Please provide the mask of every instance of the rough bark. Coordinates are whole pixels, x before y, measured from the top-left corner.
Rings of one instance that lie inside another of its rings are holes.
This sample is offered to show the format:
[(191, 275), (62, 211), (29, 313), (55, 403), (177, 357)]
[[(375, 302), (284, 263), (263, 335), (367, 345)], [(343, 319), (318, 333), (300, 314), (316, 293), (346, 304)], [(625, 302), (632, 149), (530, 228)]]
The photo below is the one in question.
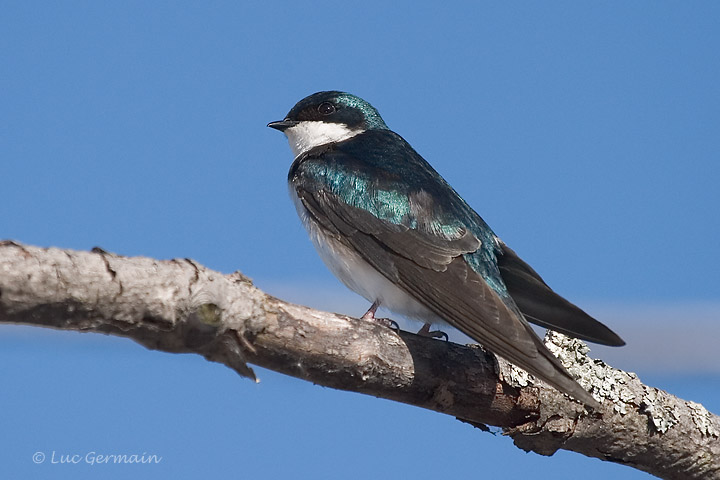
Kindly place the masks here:
[(484, 429), (489, 425), (500, 427), (523, 449), (545, 455), (564, 449), (637, 468), (666, 479), (720, 479), (720, 419), (696, 403), (684, 401), (665, 392), (642, 384), (636, 375), (618, 370), (587, 357), (584, 343), (558, 334), (549, 334), (545, 341), (603, 406), (593, 412), (477, 346), (463, 346), (396, 331), (372, 323), (284, 302), (258, 290), (240, 273), (225, 275), (205, 268), (188, 259), (164, 261), (116, 256), (98, 249), (87, 252), (32, 247), (4, 241), (0, 245), (0, 322), (111, 334), (130, 338), (149, 348), (171, 352), (193, 352), (230, 367), (245, 377), (255, 378), (250, 363), (330, 387), (373, 395), (441, 412)]

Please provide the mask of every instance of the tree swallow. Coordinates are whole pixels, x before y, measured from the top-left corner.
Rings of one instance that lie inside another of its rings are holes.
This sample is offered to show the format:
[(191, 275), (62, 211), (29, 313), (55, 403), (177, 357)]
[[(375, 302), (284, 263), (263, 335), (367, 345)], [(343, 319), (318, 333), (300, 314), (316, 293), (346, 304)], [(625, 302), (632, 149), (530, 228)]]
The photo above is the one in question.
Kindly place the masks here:
[(426, 322), (420, 333), (429, 334), (429, 324), (449, 324), (504, 358), (561, 391), (590, 406), (597, 407), (599, 403), (576, 382), (530, 327), (528, 321), (578, 338), (606, 345), (621, 346), (625, 343), (617, 334), (553, 291), (531, 267), (497, 237), (487, 224), (433, 168), (399, 135), (389, 129), (375, 108), (357, 96), (337, 91), (324, 91), (308, 96), (296, 104), (282, 121), (271, 122), (268, 126), (285, 133), (295, 158), (288, 175), (290, 191), (298, 213), (323, 261), (345, 285), (373, 304), (363, 318), (373, 319), (379, 305), (401, 315)]

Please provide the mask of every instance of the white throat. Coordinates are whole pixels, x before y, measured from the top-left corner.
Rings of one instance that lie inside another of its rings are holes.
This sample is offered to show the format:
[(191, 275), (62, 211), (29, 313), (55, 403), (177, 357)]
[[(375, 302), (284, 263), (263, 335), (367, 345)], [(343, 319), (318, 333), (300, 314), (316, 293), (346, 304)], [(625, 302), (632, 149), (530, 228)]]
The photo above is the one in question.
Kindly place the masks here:
[(363, 128), (351, 128), (344, 124), (338, 123), (330, 123), (318, 121), (303, 121), (292, 127), (288, 128), (284, 132), (288, 139), (290, 147), (295, 157), (297, 157), (315, 147), (348, 139), (363, 132)]

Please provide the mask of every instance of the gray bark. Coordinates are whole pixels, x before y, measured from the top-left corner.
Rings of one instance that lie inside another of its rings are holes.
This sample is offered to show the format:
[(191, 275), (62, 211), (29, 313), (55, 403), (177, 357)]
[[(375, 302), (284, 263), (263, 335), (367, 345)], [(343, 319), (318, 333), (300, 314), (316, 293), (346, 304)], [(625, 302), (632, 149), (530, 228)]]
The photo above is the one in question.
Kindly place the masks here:
[(291, 304), (263, 293), (239, 272), (224, 276), (187, 259), (166, 261), (120, 257), (95, 248), (92, 252), (40, 248), (0, 242), (0, 322), (110, 334), (130, 338), (148, 348), (172, 352), (195, 352), (214, 362), (223, 363), (244, 376), (254, 378), (250, 363), (326, 386), (386, 398), (447, 414), (483, 429), (488, 425), (500, 427), (520, 448), (547, 456), (562, 448), (642, 470), (666, 479), (720, 479), (720, 418), (709, 413), (704, 407), (643, 384), (636, 376), (587, 357), (584, 343), (551, 332), (545, 341), (583, 385), (603, 404), (599, 410), (589, 412), (581, 405), (476, 345), (464, 346), (394, 331), (371, 322)]

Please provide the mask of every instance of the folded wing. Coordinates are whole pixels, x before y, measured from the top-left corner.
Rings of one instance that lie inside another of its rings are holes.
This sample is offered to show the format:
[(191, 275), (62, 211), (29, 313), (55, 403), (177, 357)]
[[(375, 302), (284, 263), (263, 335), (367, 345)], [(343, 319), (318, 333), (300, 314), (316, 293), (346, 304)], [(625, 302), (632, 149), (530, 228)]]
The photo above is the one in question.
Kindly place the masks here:
[(502, 253), (497, 259), (502, 278), (509, 293), (527, 320), (538, 325), (578, 338), (600, 344), (612, 346), (621, 346), (626, 344), (620, 337), (607, 327), (553, 291), (534, 270), (511, 249), (503, 244)]
[(597, 406), (597, 402), (570, 376), (557, 359), (546, 348), (524, 319), (512, 301), (503, 300), (467, 262), (464, 255), (478, 251), (481, 241), (469, 231), (459, 231), (452, 237), (398, 224), (379, 218), (365, 209), (349, 205), (336, 195), (326, 190), (310, 190), (296, 184), (297, 195), (313, 220), (329, 234), (353, 249), (371, 266), (439, 317), (499, 355), (562, 391), (591, 406)]

